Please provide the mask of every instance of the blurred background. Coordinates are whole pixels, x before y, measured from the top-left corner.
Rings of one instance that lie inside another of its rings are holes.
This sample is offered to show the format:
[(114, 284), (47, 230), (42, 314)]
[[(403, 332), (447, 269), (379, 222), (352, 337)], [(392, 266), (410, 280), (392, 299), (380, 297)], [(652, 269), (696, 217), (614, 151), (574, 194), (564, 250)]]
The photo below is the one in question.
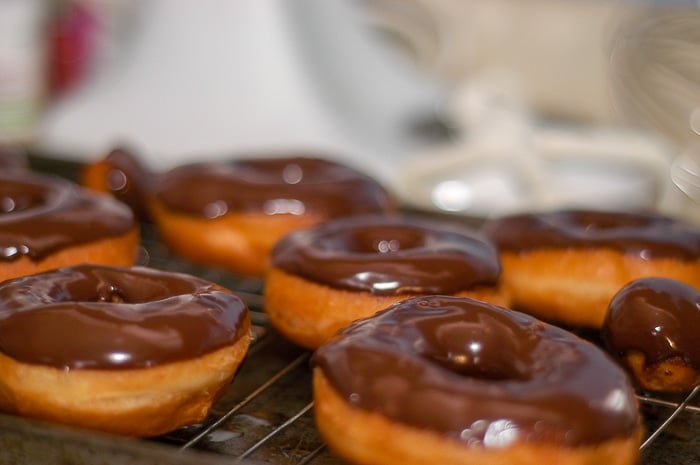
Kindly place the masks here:
[(700, 223), (700, 8), (697, 1), (603, 0), (183, 0), (0, 0), (0, 143), (44, 156), (82, 162), (100, 158), (117, 145), (131, 148), (155, 171), (192, 161), (308, 153), (336, 159), (379, 178), (410, 207), (483, 217), (517, 211), (568, 207), (654, 209)]

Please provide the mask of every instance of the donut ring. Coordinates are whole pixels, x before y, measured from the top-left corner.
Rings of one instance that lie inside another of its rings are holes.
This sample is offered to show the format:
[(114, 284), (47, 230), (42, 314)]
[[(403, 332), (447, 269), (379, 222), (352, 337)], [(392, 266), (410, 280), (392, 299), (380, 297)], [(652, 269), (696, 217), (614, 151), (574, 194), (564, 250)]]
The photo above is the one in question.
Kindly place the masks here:
[(297, 158), (244, 159), (227, 162), (197, 164), (179, 167), (159, 176), (153, 191), (150, 210), (157, 225), (160, 236), (173, 253), (199, 263), (220, 266), (233, 272), (262, 277), (268, 265), (269, 254), (275, 242), (288, 232), (313, 225), (334, 217), (371, 212), (384, 212), (395, 208), (393, 199), (376, 181), (347, 167), (322, 159), (295, 157)]
[(95, 265), (81, 265), (18, 278), (0, 283), (0, 410), (33, 418), (124, 435), (142, 437), (158, 435), (202, 420), (233, 377), (250, 343), (250, 321), (246, 306), (236, 295), (216, 285), (195, 277), (139, 267), (126, 268)]
[(447, 296), (428, 296), (402, 301), (372, 317), (354, 323), (316, 351), (312, 359), (316, 423), (320, 433), (332, 451), (353, 463), (370, 465), (444, 463), (477, 465), (498, 463), (531, 464), (636, 463), (641, 436), (641, 423), (633, 390), (624, 371), (600, 349), (559, 328), (538, 321), (533, 317), (472, 299)]
[(655, 214), (573, 210), (565, 210), (547, 213), (515, 215), (487, 221), (483, 230), (499, 249), (503, 272), (503, 284), (512, 296), (514, 308), (531, 313), (541, 318), (574, 326), (600, 328), (605, 318), (610, 300), (621, 287), (633, 280), (649, 276), (660, 276), (676, 279), (695, 287), (700, 287), (700, 231), (673, 219)]
[(627, 367), (640, 386), (647, 390), (661, 392), (688, 392), (700, 383), (700, 348), (697, 343), (697, 336), (700, 332), (700, 293), (694, 288), (673, 279), (652, 277), (636, 280), (623, 287), (611, 300), (602, 333), (603, 340), (611, 354)]
[(36, 273), (60, 267), (86, 262), (126, 266), (134, 263), (137, 257), (139, 242), (139, 228), (128, 208), (107, 195), (94, 193), (63, 179), (18, 170), (0, 173), (0, 280)]
[(280, 332), (298, 345), (313, 349), (332, 337), (337, 331), (354, 320), (366, 317), (400, 300), (415, 296), (438, 293), (469, 296), (504, 305), (510, 301), (499, 289), (500, 265), (497, 252), (492, 244), (471, 229), (408, 215), (365, 215), (332, 220), (320, 225), (291, 233), (278, 242), (271, 254), (271, 266), (267, 274), (264, 292), (265, 307), (270, 323)]

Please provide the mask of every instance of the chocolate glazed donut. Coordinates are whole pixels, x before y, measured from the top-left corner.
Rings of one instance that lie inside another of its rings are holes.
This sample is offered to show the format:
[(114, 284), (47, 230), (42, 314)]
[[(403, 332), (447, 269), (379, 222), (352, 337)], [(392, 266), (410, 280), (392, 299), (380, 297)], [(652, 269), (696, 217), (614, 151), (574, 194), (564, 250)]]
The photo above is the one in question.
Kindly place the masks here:
[(154, 196), (168, 209), (206, 218), (214, 218), (226, 213), (236, 211), (261, 212), (269, 215), (280, 214), (313, 214), (329, 218), (384, 211), (393, 208), (393, 200), (375, 180), (348, 167), (321, 158), (299, 157), (283, 158), (240, 159), (227, 162), (202, 163), (180, 166), (160, 176), (154, 189)]
[(651, 213), (628, 213), (604, 211), (565, 210), (546, 213), (515, 215), (486, 221), (483, 230), (499, 249), (503, 272), (503, 284), (511, 293), (514, 307), (545, 319), (574, 326), (598, 328), (602, 326), (610, 300), (620, 288), (632, 280), (650, 276), (666, 277), (679, 280), (695, 287), (700, 286), (700, 231), (675, 219)]
[(0, 280), (26, 275), (62, 266), (88, 262), (116, 265), (132, 265), (137, 257), (139, 239), (139, 229), (129, 209), (109, 196), (88, 191), (66, 180), (25, 171), (0, 172)]
[(371, 317), (354, 323), (316, 351), (312, 359), (316, 416), (320, 432), (333, 451), (355, 463), (478, 463), (635, 463), (642, 433), (634, 392), (625, 373), (602, 350), (561, 329), (539, 321), (529, 316), (472, 299), (447, 296), (426, 296), (402, 301)]
[(371, 212), (394, 211), (395, 203), (391, 195), (376, 181), (348, 167), (323, 159), (299, 157), (273, 159), (234, 160), (229, 162), (195, 164), (176, 168), (158, 177), (152, 191), (151, 210), (162, 239), (174, 253), (199, 263), (219, 266), (237, 273), (262, 277), (268, 268), (270, 250), (280, 238), (291, 231), (317, 224), (332, 218)]
[(611, 354), (627, 366), (642, 388), (653, 391), (672, 392), (688, 392), (700, 383), (700, 345), (696, 342), (700, 331), (700, 293), (693, 287), (672, 279), (655, 277), (636, 280), (623, 287), (611, 300), (602, 333), (604, 341)]
[(151, 217), (147, 207), (148, 199), (148, 193), (155, 179), (155, 175), (132, 152), (124, 148), (117, 148), (110, 151), (103, 159), (85, 165), (81, 173), (81, 184), (90, 189), (100, 192), (108, 193), (131, 208), (135, 216), (141, 221), (151, 221)]
[(271, 254), (271, 267), (266, 277), (265, 308), (271, 324), (292, 341), (309, 348), (315, 348), (353, 320), (369, 316), (397, 301), (418, 295), (439, 294), (466, 295), (506, 306), (509, 300), (499, 288), (500, 264), (497, 251), (489, 241), (473, 230), (453, 224), (427, 220), (419, 216), (401, 215), (364, 215), (329, 221), (320, 225), (291, 233), (278, 242)]
[(232, 378), (250, 343), (248, 309), (239, 297), (216, 285), (192, 276), (138, 267), (127, 268), (92, 265), (80, 265), (0, 282), (0, 410), (46, 420), (133, 436), (152, 436), (201, 420)]

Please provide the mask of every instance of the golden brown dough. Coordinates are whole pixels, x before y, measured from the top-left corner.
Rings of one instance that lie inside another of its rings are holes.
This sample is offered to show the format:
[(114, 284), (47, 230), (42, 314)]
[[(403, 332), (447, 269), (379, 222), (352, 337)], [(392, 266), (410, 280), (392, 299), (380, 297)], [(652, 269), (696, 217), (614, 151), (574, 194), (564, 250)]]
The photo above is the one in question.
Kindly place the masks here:
[(249, 324), (242, 328), (241, 336), (235, 344), (198, 358), (150, 368), (117, 371), (103, 370), (77, 370), (67, 371), (51, 367), (18, 362), (0, 353), (0, 410), (28, 417), (134, 437), (148, 437), (160, 435), (182, 426), (197, 423), (206, 417), (213, 403), (218, 399), (230, 382), (246, 353), (250, 341)]

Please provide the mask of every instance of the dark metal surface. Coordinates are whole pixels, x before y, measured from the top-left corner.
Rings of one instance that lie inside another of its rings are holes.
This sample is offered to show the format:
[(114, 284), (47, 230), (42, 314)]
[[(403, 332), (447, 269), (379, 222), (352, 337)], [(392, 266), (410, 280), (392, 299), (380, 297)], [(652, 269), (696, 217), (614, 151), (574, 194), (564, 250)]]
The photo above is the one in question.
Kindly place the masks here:
[[(0, 464), (99, 464), (112, 465), (131, 464), (216, 465), (228, 463), (289, 465), (293, 464), (338, 465), (342, 462), (326, 449), (314, 426), (310, 371), (308, 365), (309, 354), (286, 341), (268, 327), (262, 305), (262, 282), (256, 279), (242, 278), (214, 269), (199, 267), (170, 256), (158, 240), (153, 228), (145, 226), (143, 236), (144, 247), (141, 262), (154, 267), (196, 274), (235, 290), (246, 300), (252, 311), (255, 339), (248, 355), (230, 388), (203, 423), (155, 439), (134, 440), (36, 422), (0, 414)], [(673, 418), (656, 437), (655, 432), (672, 414), (682, 399), (662, 399), (640, 395), (640, 400), (646, 420), (647, 437), (653, 437), (642, 453), (642, 464), (683, 464), (700, 463), (700, 408), (692, 405)], [(77, 166), (48, 160), (34, 159), (33, 168), (53, 172), (75, 179)]]

